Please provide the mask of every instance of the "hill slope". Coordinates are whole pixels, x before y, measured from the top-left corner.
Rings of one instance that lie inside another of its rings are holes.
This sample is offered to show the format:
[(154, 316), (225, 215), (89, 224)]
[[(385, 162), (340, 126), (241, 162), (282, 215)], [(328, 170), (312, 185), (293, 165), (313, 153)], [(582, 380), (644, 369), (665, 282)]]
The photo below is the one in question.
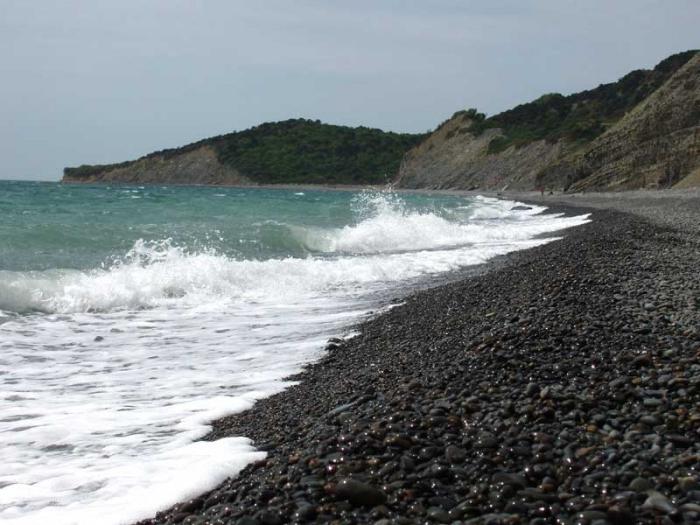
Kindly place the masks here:
[(293, 119), (281, 122), (263, 124), (247, 130), (214, 137), (181, 147), (152, 153), (137, 160), (108, 165), (85, 165), (75, 168), (64, 168), (63, 182), (102, 182), (192, 184), (383, 184), (396, 174), (403, 154), (423, 139), (424, 135), (394, 133), (363, 127), (351, 128), (302, 119)]
[(396, 182), (398, 187), (415, 188), (454, 188), (461, 189), (488, 188), (533, 189), (541, 185), (561, 189), (629, 189), (647, 187), (667, 187), (677, 184), (690, 184), (699, 178), (697, 173), (700, 163), (700, 52), (688, 51), (667, 58), (651, 70), (638, 70), (625, 75), (619, 81), (568, 96), (550, 94), (487, 119), (475, 110), (458, 112), (404, 157)]

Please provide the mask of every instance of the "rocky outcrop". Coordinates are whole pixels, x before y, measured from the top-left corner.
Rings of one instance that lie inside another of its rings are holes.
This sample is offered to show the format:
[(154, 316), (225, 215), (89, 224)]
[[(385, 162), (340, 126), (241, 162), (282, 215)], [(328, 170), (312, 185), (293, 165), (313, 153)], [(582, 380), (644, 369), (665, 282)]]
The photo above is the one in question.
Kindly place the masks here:
[(700, 54), (698, 54), (656, 91), (626, 115), (612, 128), (597, 139), (579, 156), (573, 160), (573, 172), (577, 180), (572, 181), (571, 190), (659, 188), (677, 185), (697, 185), (700, 167)]
[(520, 148), (510, 147), (498, 154), (490, 154), (488, 151), (491, 141), (503, 135), (500, 129), (490, 129), (478, 135), (469, 132), (472, 120), (462, 115), (449, 120), (422, 143), (408, 152), (403, 159), (396, 182), (396, 187), (407, 188), (453, 189), (502, 188), (523, 190), (533, 188), (538, 174), (547, 166), (561, 158), (566, 150), (564, 142), (550, 143), (543, 140), (533, 142)]
[(235, 169), (220, 162), (216, 153), (212, 147), (206, 145), (173, 156), (157, 155), (148, 156), (126, 164), (110, 168), (85, 176), (77, 176), (72, 174), (72, 170), (68, 167), (64, 172), (63, 182), (74, 183), (98, 183), (175, 184), (244, 185), (253, 184), (250, 179), (242, 175)]
[(592, 140), (576, 140), (567, 136), (551, 140), (512, 141), (503, 151), (491, 146), (506, 137), (504, 129), (474, 126), (473, 114), (459, 113), (442, 125), (424, 141), (405, 155), (395, 182), (399, 188), (480, 189), (503, 189), (530, 190), (542, 187), (571, 191), (602, 190), (620, 190), (644, 188), (687, 187), (700, 185), (700, 54), (696, 53), (655, 90), (614, 121), (609, 123), (606, 131)]

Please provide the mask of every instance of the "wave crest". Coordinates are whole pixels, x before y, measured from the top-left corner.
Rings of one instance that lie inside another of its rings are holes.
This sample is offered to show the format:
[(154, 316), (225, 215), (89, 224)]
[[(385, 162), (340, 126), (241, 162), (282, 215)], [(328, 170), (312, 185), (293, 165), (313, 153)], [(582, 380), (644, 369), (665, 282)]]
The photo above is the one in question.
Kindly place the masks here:
[[(363, 219), (356, 224), (329, 230), (307, 230), (295, 233), (302, 236), (301, 240), (310, 250), (327, 253), (354, 254), (375, 254), (451, 248), (472, 245), (495, 240), (521, 239), (525, 231), (519, 232), (512, 227), (526, 219), (533, 221), (533, 217), (546, 208), (540, 207), (519, 207), (517, 202), (477, 196), (471, 205), (455, 209), (427, 210), (411, 210), (396, 194), (372, 192), (359, 194), (355, 203), (356, 213)], [(544, 220), (549, 221), (554, 217), (549, 215)]]
[[(168, 239), (156, 242), (137, 241), (125, 255), (110, 266), (86, 271), (72, 270), (53, 270), (41, 272), (18, 272), (0, 271), (0, 311), (20, 313), (35, 311), (55, 313), (97, 312), (158, 307), (192, 306), (233, 301), (297, 301), (328, 293), (354, 293), (373, 283), (385, 284), (480, 263), (495, 255), (547, 242), (543, 239), (533, 240), (534, 236), (587, 222), (587, 216), (571, 217), (537, 214), (543, 209), (513, 210), (518, 203), (484, 198), (460, 217), (453, 215), (460, 210), (411, 210), (396, 195), (360, 194), (355, 205), (360, 219), (356, 224), (334, 229), (315, 229), (291, 227), (291, 235), (317, 255), (259, 260), (237, 260), (212, 250), (190, 251), (174, 244)], [(472, 217), (480, 208), (486, 217)]]

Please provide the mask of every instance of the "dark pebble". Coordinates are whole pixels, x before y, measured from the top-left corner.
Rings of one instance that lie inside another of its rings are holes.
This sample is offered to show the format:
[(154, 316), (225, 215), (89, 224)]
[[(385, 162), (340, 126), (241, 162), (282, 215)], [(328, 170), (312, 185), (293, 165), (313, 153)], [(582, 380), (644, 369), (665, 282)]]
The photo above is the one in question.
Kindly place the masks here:
[(335, 494), (338, 498), (346, 500), (354, 505), (373, 506), (383, 504), (386, 500), (386, 495), (380, 490), (365, 483), (351, 479), (342, 479), (336, 483)]

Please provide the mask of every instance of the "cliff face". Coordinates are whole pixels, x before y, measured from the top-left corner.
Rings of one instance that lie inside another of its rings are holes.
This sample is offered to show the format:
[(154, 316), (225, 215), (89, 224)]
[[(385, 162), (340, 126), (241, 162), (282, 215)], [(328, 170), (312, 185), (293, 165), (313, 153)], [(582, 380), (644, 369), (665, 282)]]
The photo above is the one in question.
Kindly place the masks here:
[(678, 184), (689, 185), (699, 177), (700, 165), (700, 53), (683, 67), (661, 87), (622, 118), (620, 122), (593, 142), (581, 155), (572, 160), (574, 177), (571, 188), (574, 192), (589, 189), (625, 189), (670, 187)]
[(211, 146), (202, 146), (195, 149), (169, 158), (162, 155), (155, 155), (139, 159), (127, 165), (117, 167), (103, 171), (98, 171), (85, 176), (73, 175), (70, 169), (65, 170), (62, 182), (73, 183), (112, 183), (183, 184), (238, 185), (253, 184), (250, 179), (241, 175), (238, 171), (219, 162), (218, 157)]
[(616, 83), (600, 86), (594, 90), (566, 97), (550, 96), (483, 121), (474, 120), (473, 113), (457, 114), (404, 156), (395, 184), (401, 188), (504, 189), (530, 190), (541, 186), (572, 191), (680, 187), (700, 185), (700, 54), (691, 52), (671, 57), (651, 71), (639, 71), (631, 73)]
[(489, 144), (494, 140), (503, 136), (501, 129), (490, 129), (477, 136), (467, 131), (473, 122), (471, 119), (459, 116), (449, 120), (419, 145), (408, 152), (404, 157), (396, 182), (397, 187), (405, 188), (456, 189), (496, 188), (527, 189), (534, 187), (538, 173), (563, 155), (564, 147), (562, 143), (548, 143), (542, 139), (518, 148), (510, 147), (498, 154), (489, 154)]

